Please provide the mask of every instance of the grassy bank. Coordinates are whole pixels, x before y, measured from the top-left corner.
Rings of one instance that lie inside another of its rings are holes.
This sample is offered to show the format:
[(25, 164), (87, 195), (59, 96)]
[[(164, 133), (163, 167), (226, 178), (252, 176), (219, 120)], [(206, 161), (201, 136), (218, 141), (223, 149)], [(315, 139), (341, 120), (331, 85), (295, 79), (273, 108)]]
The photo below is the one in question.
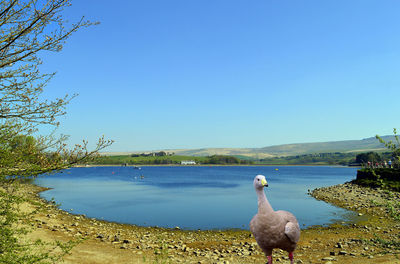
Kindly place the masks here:
[(102, 156), (94, 162), (90, 163), (90, 165), (176, 165), (181, 164), (182, 161), (193, 161), (197, 164), (212, 165), (348, 165), (354, 163), (356, 154), (352, 153), (327, 153), (311, 154), (292, 156), (278, 157), (274, 157), (262, 159), (257, 159), (252, 157), (242, 156), (228, 156), (224, 155), (202, 156), (192, 156), (170, 155), (155, 155), (159, 153), (154, 153), (154, 156), (150, 155), (137, 154), (127, 155)]
[(180, 164), (184, 161), (193, 161), (197, 164), (214, 165), (236, 165), (253, 164), (253, 161), (244, 160), (231, 156), (216, 155), (204, 157), (184, 156), (176, 155), (154, 156), (143, 156), (121, 155), (115, 156), (102, 156), (94, 162), (90, 163), (92, 165), (150, 165), (176, 165)]

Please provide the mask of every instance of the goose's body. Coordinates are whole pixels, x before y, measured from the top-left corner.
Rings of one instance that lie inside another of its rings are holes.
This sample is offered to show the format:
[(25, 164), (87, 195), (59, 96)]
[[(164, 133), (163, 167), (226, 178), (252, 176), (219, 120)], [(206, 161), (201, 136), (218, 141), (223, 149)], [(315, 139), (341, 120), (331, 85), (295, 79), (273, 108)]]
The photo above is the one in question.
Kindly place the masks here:
[(275, 248), (279, 248), (288, 252), (291, 263), (293, 263), (293, 252), (295, 249), (300, 236), (300, 230), (298, 222), (294, 215), (292, 213), (285, 211), (274, 211), (267, 199), (263, 190), (264, 186), (268, 186), (264, 176), (258, 174), (254, 180), (254, 185), (258, 198), (258, 212), (252, 219), (250, 223), (250, 229), (254, 236), (258, 244), (268, 258), (268, 263), (272, 264), (272, 250)]

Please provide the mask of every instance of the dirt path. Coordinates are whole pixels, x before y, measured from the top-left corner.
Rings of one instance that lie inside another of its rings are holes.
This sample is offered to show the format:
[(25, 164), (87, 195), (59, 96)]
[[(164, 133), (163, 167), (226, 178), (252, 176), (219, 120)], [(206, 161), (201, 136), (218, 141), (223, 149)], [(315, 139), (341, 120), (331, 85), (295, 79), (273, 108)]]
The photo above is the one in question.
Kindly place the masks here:
[[(81, 243), (74, 247), (70, 255), (65, 257), (65, 263), (245, 263), (265, 263), (266, 260), (249, 231), (186, 231), (173, 229), (153, 228), (140, 227), (107, 222), (69, 214), (41, 200), (38, 195), (42, 188), (32, 185), (26, 185), (23, 190), (35, 201), (39, 201), (42, 205), (43, 210), (34, 216), (32, 226), (34, 231), (28, 235), (32, 239), (39, 238), (46, 241), (65, 241), (84, 239)], [(301, 238), (295, 254), (296, 263), (364, 263), (400, 263), (400, 223), (393, 220), (388, 215), (387, 209), (384, 204), (391, 199), (399, 199), (399, 195), (388, 198), (383, 191), (377, 191), (348, 184), (314, 190), (312, 195), (322, 200), (328, 201), (336, 205), (356, 211), (364, 215), (368, 214), (368, 221), (347, 225), (336, 224), (329, 227), (313, 227), (302, 231)], [(274, 263), (289, 263), (286, 252), (275, 250), (274, 255)]]

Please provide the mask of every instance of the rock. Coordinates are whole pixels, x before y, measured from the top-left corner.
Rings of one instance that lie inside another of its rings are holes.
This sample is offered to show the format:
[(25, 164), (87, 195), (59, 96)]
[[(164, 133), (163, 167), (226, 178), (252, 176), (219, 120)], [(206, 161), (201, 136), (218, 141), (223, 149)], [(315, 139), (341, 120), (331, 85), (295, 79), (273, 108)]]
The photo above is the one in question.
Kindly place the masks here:
[(339, 251), (339, 255), (347, 255), (347, 252), (345, 251)]
[(338, 248), (343, 248), (343, 244), (339, 242), (336, 244), (337, 249)]
[(325, 257), (321, 259), (324, 261), (331, 261), (336, 260), (332, 257)]

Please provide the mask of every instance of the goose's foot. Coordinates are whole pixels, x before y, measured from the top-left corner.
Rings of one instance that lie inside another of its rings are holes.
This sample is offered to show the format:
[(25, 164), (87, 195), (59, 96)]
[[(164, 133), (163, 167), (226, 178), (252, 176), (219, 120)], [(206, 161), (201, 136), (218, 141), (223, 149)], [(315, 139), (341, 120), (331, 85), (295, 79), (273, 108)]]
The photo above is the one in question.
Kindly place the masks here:
[(272, 255), (268, 256), (267, 255), (268, 260), (267, 264), (272, 264)]

